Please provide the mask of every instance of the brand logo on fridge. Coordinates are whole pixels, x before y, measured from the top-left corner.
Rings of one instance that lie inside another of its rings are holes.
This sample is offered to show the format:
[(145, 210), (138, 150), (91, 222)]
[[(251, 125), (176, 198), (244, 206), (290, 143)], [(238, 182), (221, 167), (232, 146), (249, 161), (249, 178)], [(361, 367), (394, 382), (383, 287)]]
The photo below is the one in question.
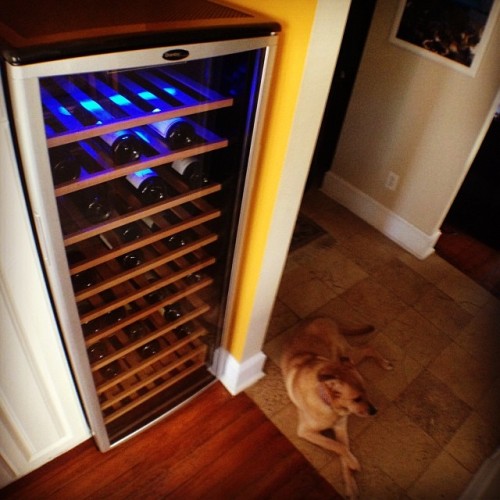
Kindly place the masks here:
[(166, 51), (163, 55), (162, 57), (166, 60), (171, 61), (176, 61), (184, 59), (188, 57), (189, 55), (189, 51), (182, 49), (171, 49), (173, 50)]

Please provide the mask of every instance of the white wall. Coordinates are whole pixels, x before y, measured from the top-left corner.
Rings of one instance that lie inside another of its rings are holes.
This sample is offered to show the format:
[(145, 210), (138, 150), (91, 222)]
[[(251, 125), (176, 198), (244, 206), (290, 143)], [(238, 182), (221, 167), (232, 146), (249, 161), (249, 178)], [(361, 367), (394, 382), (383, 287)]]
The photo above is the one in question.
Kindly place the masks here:
[[(440, 226), (470, 166), (470, 156), (493, 103), (500, 83), (500, 29), (498, 20), (476, 76), (470, 76), (420, 56), (393, 44), (388, 40), (400, 0), (379, 0), (375, 13), (332, 168), (325, 179), (324, 191), (335, 198), (418, 256), (423, 258), (430, 253), (439, 233)], [(397, 191), (388, 190), (384, 185), (390, 170), (400, 176)]]

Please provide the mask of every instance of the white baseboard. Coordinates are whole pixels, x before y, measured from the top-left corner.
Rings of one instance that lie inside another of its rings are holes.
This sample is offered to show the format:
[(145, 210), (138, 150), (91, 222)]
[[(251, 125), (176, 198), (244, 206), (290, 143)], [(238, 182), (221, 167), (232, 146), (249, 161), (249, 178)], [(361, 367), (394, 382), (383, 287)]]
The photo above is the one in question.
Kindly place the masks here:
[(494, 454), (484, 462), (479, 470), (473, 478), (467, 488), (461, 496), (459, 500), (489, 500), (494, 498), (498, 498), (498, 494), (500, 490), (500, 448), (498, 448)]
[(223, 348), (218, 348), (215, 355), (215, 361), (213, 370), (214, 374), (231, 394), (235, 395), (243, 391), (255, 383), (265, 375), (263, 369), (266, 357), (262, 352), (258, 352), (250, 358), (240, 363), (228, 352)]
[(434, 247), (441, 233), (437, 231), (431, 235), (426, 234), (394, 212), (390, 210), (349, 183), (331, 172), (326, 173), (322, 189), (324, 193), (345, 207), (403, 248), (420, 259), (424, 259), (434, 252)]

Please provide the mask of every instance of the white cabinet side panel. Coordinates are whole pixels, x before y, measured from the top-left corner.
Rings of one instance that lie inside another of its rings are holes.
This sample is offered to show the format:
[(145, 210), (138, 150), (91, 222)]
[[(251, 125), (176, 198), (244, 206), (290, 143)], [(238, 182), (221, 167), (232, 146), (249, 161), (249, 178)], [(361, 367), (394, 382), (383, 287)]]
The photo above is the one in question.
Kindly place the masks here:
[(35, 246), (11, 144), (8, 123), (0, 123), (0, 164), (2, 168), (2, 180), (0, 187), (0, 347), (0, 448), (3, 473), (0, 474), (1, 482), (8, 480), (11, 471), (18, 477), (27, 473), (68, 450), (90, 436), (66, 359), (53, 314)]

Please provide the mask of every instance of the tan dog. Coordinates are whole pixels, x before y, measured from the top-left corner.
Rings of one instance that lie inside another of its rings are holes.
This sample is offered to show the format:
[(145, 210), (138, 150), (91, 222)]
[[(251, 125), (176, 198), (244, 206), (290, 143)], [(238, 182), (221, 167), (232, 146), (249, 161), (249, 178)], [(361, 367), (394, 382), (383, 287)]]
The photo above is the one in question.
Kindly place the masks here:
[[(368, 333), (374, 329), (370, 326), (347, 331), (340, 328), (331, 318), (318, 318), (300, 323), (290, 343), (285, 346), (282, 356), (281, 365), (286, 387), (290, 398), (298, 410), (298, 436), (338, 454), (341, 460), (342, 472), (348, 498), (357, 498), (358, 490), (352, 471), (361, 469), (359, 463), (350, 450), (347, 429), (347, 417), (352, 414), (363, 417), (375, 415), (377, 411), (367, 398), (363, 378), (355, 367), (363, 358), (372, 357), (385, 369), (390, 370), (394, 366), (372, 347), (353, 347), (349, 345), (343, 335)], [(334, 429), (336, 439), (330, 439), (321, 433), (328, 429)]]

